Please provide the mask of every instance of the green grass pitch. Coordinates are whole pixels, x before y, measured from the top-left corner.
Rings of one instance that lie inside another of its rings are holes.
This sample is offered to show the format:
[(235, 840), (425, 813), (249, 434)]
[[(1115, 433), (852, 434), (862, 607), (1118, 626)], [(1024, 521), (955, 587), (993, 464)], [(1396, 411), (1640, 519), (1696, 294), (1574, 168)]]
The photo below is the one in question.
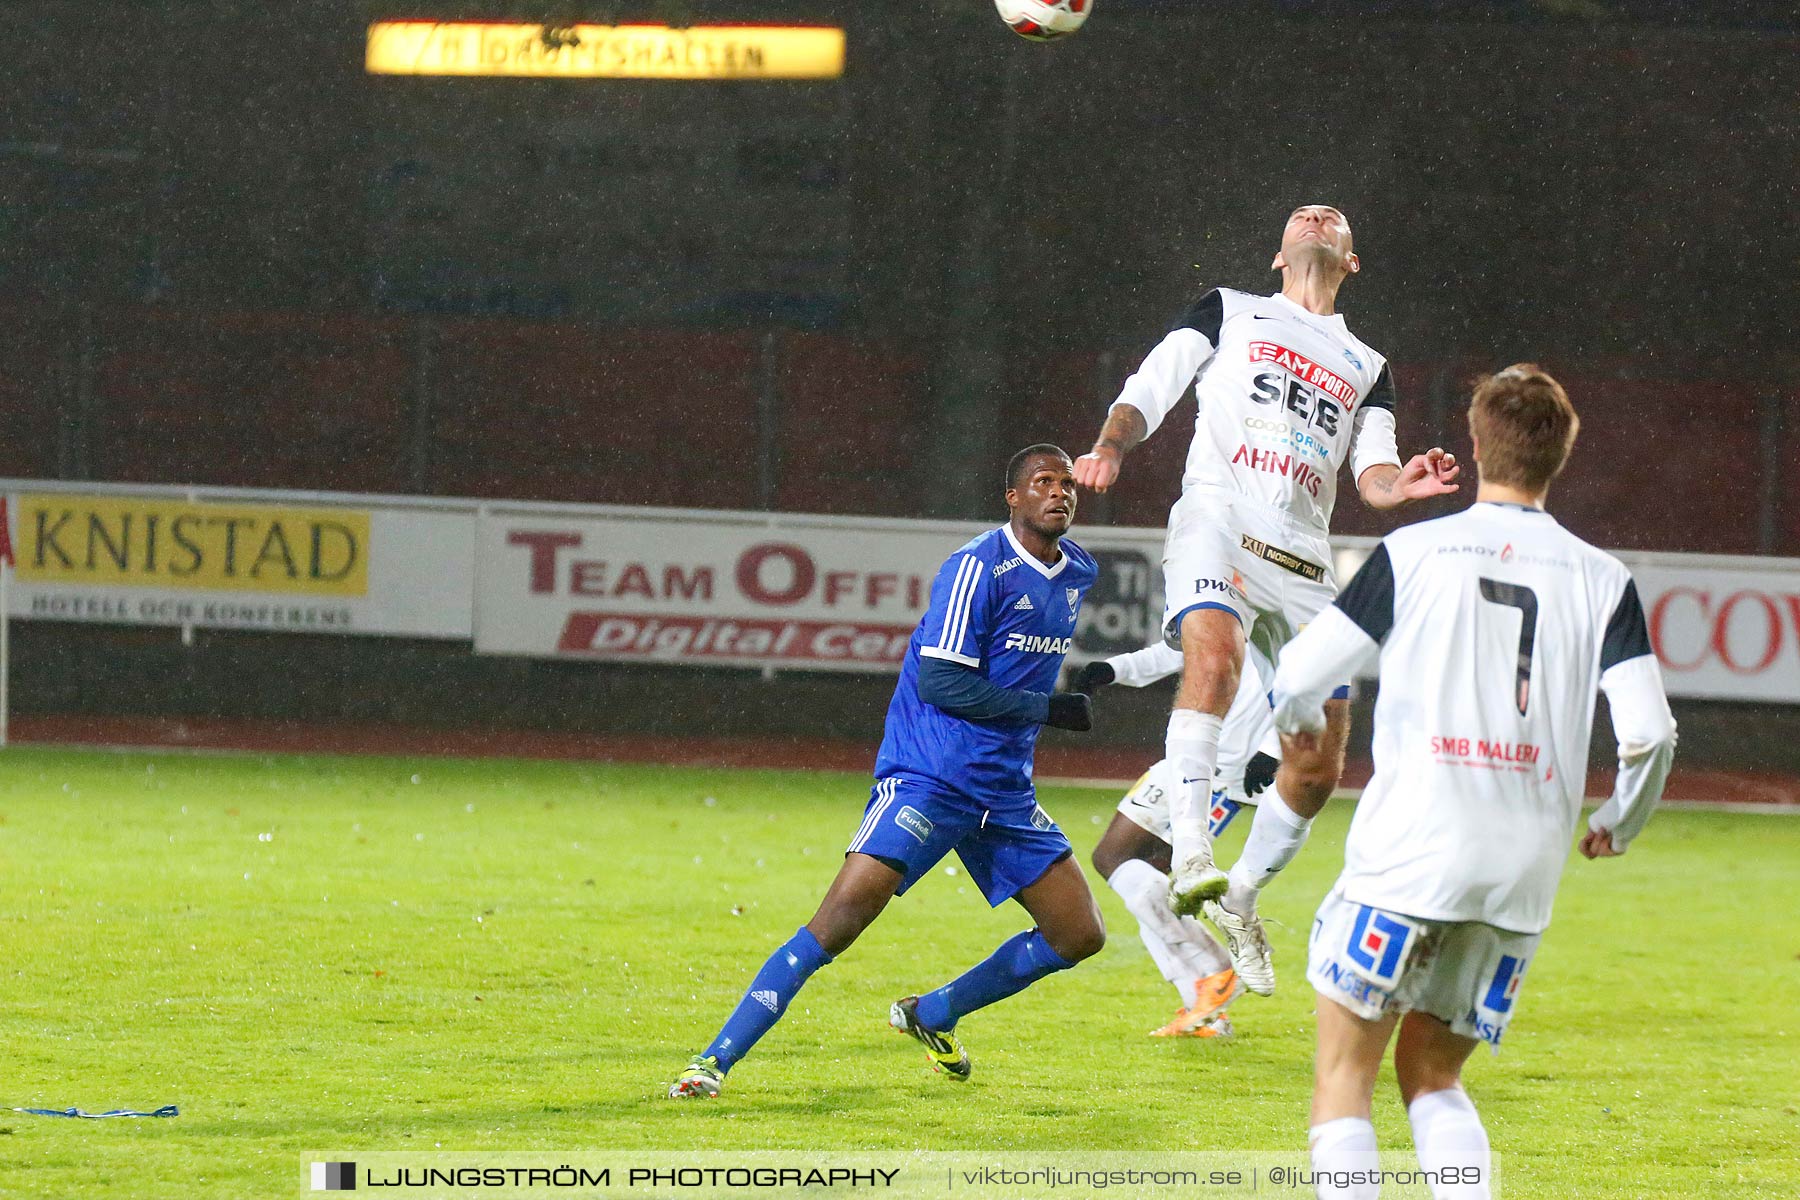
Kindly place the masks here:
[[(884, 1027), (889, 999), (940, 984), (1024, 925), (1016, 905), (990, 912), (965, 876), (937, 871), (812, 983), (715, 1102), (667, 1103), (663, 1083), (708, 1039), (765, 955), (812, 912), (862, 811), (868, 780), (845, 775), (449, 760), (168, 756), (15, 749), (0, 753), (0, 924), (6, 941), (0, 1106), (182, 1107), (176, 1120), (80, 1122), (0, 1112), (0, 1194), (43, 1196), (203, 1198), (293, 1194), (304, 1148), (574, 1150), (655, 1148), (1294, 1149), (1304, 1146), (1313, 1001), (1300, 976), (1309, 916), (1339, 867), (1349, 803), (1327, 809), (1302, 857), (1265, 897), (1283, 983), (1274, 999), (1240, 999), (1234, 1043), (1170, 1042), (1144, 1036), (1175, 1008), (1119, 904), (1099, 886), (1113, 939), (1099, 957), (963, 1022), (977, 1072), (967, 1086), (931, 1074), (916, 1047)], [(1662, 813), (1625, 859), (1569, 865), (1557, 912), (1500, 1057), (1477, 1054), (1467, 1075), (1516, 1198), (1800, 1195), (1800, 819), (1680, 811)], [(1046, 789), (1043, 800), (1086, 856), (1117, 797), (1095, 790)], [(1390, 1075), (1377, 1098), (1376, 1124), (1386, 1150), (1411, 1147)]]

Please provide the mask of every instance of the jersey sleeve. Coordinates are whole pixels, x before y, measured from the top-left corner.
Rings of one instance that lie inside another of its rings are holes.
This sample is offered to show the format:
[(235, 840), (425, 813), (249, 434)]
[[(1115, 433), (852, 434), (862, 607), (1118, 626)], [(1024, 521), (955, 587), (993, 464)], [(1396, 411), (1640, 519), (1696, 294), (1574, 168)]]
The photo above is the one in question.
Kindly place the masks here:
[(1334, 601), (1334, 605), (1373, 642), (1380, 643), (1386, 638), (1394, 623), (1394, 579), (1391, 558), (1385, 541), (1378, 544), (1349, 583)]
[(1159, 642), (1131, 652), (1111, 657), (1106, 660), (1115, 672), (1115, 682), (1126, 687), (1140, 688), (1181, 672), (1184, 662), (1182, 652)]
[(1354, 417), (1351, 452), (1352, 478), (1358, 480), (1369, 467), (1385, 464), (1401, 466), (1397, 443), (1395, 413), (1395, 397), (1389, 365), (1384, 364), (1368, 396), (1364, 398)]
[(985, 654), (985, 647), (993, 624), (992, 603), (996, 585), (988, 565), (975, 553), (961, 552), (946, 562), (933, 582), (930, 604), (921, 626), (920, 654), (924, 657), (944, 659), (969, 667), (981, 667)]
[(1224, 317), (1224, 297), (1216, 288), (1201, 298), (1146, 357), (1136, 373), (1128, 378), (1113, 406), (1126, 403), (1141, 413), (1146, 421), (1146, 437), (1155, 432), (1170, 411), (1181, 401), (1201, 370), (1215, 354)]
[(1331, 694), (1378, 654), (1377, 642), (1339, 607), (1333, 605), (1326, 608), (1283, 648), (1273, 687), (1274, 724), (1283, 734), (1316, 731), (1325, 728), (1324, 704)]
[(1618, 750), (1618, 772), (1612, 796), (1589, 817), (1590, 830), (1609, 829), (1614, 848), (1623, 851), (1645, 826), (1661, 797), (1673, 761), (1677, 729), (1668, 702), (1658, 660), (1654, 654), (1635, 581), (1628, 578), (1602, 638), (1600, 687), (1607, 697)]
[(1623, 592), (1609, 620), (1603, 639), (1600, 665), (1602, 674), (1631, 659), (1652, 653), (1645, 616), (1634, 580), (1628, 579)]

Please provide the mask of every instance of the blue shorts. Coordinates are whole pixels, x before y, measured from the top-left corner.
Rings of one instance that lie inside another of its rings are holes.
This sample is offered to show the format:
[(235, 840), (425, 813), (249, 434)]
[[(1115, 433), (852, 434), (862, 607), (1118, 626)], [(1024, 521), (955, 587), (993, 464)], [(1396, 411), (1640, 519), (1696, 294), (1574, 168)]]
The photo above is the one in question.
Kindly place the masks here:
[(903, 869), (904, 878), (896, 894), (903, 894), (953, 849), (991, 906), (997, 906), (1037, 881), (1056, 863), (1073, 854), (1073, 847), (1057, 825), (1035, 801), (1011, 803), (991, 810), (968, 798), (932, 788), (911, 779), (893, 777), (877, 781), (859, 827), (847, 850), (887, 860)]

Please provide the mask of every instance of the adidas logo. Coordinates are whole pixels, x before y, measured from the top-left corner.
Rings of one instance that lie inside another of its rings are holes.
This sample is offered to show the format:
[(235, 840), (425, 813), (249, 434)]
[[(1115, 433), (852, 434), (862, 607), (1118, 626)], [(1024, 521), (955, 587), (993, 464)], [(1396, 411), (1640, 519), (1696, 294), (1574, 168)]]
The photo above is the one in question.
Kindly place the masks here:
[(780, 1014), (779, 1005), (779, 997), (775, 992), (768, 990), (758, 990), (751, 993), (751, 997), (768, 1009), (771, 1013)]
[(1033, 611), (1035, 606), (1032, 604), (1028, 595), (1022, 595), (1013, 607), (1015, 611)]

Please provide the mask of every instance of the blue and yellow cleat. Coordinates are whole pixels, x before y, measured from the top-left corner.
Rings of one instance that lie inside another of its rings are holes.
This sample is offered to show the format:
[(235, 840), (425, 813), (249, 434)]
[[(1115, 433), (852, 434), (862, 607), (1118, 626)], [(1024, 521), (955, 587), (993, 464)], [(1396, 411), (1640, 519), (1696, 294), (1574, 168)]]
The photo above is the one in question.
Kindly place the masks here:
[(688, 1066), (668, 1088), (668, 1098), (712, 1098), (717, 1096), (722, 1088), (725, 1076), (715, 1056), (695, 1055)]
[(889, 1024), (892, 1028), (909, 1035), (922, 1044), (934, 1069), (959, 1080), (967, 1080), (972, 1072), (971, 1062), (960, 1042), (952, 1033), (934, 1031), (922, 1026), (917, 1017), (918, 996), (909, 996), (895, 1002), (891, 1007)]

